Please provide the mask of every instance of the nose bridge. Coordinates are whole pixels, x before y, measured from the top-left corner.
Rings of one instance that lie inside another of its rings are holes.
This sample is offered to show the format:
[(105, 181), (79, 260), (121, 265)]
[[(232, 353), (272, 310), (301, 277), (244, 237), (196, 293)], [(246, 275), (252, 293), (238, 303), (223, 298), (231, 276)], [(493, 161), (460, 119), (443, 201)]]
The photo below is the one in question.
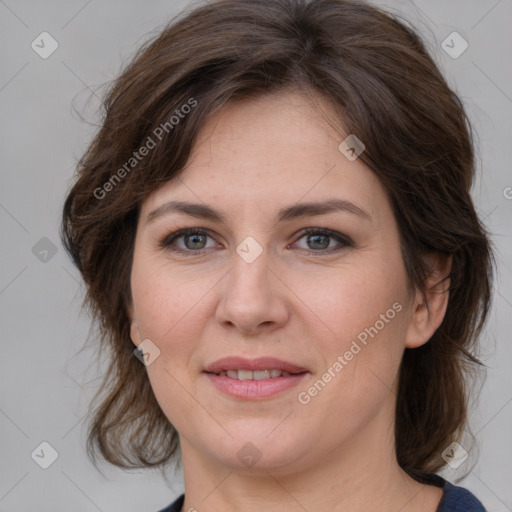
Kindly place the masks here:
[(261, 324), (280, 324), (285, 320), (287, 309), (282, 296), (282, 290), (278, 290), (277, 279), (269, 269), (271, 256), (268, 250), (261, 245), (253, 237), (247, 237), (237, 247), (233, 259), (232, 269), (227, 278), (217, 312), (217, 318), (219, 322), (235, 325), (240, 329), (246, 331), (254, 331)]
[(261, 245), (252, 237), (247, 237), (236, 247), (236, 253), (233, 257), (233, 267), (229, 281), (230, 292), (235, 293), (239, 299), (257, 297), (261, 297), (270, 293), (269, 286), (269, 272), (268, 267), (270, 255), (268, 250)]

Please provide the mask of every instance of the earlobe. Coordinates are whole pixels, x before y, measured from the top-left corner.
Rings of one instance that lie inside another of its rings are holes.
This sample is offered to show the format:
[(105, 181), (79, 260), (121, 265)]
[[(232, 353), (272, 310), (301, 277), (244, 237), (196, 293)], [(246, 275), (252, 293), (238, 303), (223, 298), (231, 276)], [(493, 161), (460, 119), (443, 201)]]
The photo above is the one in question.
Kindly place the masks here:
[(450, 274), (452, 262), (452, 256), (438, 253), (427, 255), (430, 272), (426, 285), (426, 292), (424, 296), (419, 290), (416, 291), (414, 303), (411, 312), (411, 318), (406, 337), (406, 342), (405, 344), (407, 348), (416, 348), (423, 345), (429, 341), (441, 324), (445, 316), (449, 300)]

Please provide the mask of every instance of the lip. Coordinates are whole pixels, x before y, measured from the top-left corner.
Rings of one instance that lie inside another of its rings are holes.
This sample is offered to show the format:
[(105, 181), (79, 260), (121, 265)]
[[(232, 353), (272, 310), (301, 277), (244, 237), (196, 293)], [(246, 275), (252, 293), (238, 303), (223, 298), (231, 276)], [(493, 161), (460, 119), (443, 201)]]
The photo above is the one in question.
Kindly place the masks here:
[(220, 376), (213, 373), (207, 373), (205, 374), (212, 384), (220, 391), (232, 397), (239, 398), (246, 400), (260, 400), (269, 398), (293, 387), (299, 384), (309, 373), (306, 372), (294, 375), (277, 377), (264, 380), (239, 380), (230, 378), (226, 376)]
[(203, 371), (210, 374), (220, 373), (222, 371), (233, 370), (237, 370), (259, 371), (269, 369), (275, 369), (284, 371), (295, 374), (309, 371), (305, 368), (289, 362), (272, 357), (261, 357), (253, 359), (250, 359), (237, 356), (230, 356), (228, 357), (222, 358), (208, 365)]
[[(261, 357), (254, 359), (250, 359), (234, 356), (230, 356), (218, 360), (207, 366), (204, 372), (212, 384), (220, 391), (232, 397), (248, 400), (260, 400), (272, 397), (299, 384), (309, 372), (306, 368), (297, 365), (290, 362), (270, 357)], [(240, 380), (218, 375), (221, 371), (238, 370), (254, 371), (270, 369), (280, 370), (293, 374), (262, 380)]]

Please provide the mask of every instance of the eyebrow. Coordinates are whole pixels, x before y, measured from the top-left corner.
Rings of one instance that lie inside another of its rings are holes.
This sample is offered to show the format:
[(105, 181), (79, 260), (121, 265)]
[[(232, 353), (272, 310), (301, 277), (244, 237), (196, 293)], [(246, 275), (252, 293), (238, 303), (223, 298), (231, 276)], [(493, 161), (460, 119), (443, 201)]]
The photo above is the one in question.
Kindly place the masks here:
[[(296, 204), (280, 209), (275, 219), (276, 222), (286, 221), (302, 217), (308, 217), (326, 214), (336, 212), (345, 212), (358, 216), (367, 221), (371, 221), (371, 216), (364, 210), (350, 201), (332, 198), (321, 202), (309, 202)], [(159, 218), (167, 215), (171, 213), (182, 213), (193, 217), (226, 223), (226, 218), (224, 214), (212, 207), (205, 204), (179, 201), (170, 201), (158, 207), (149, 213), (146, 218), (146, 223), (150, 223)]]

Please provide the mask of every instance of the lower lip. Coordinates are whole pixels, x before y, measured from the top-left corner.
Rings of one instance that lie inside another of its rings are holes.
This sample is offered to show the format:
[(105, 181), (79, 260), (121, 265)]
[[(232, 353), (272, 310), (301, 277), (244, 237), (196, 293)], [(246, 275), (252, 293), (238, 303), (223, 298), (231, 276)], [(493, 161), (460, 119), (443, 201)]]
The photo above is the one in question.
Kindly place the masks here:
[(225, 376), (221, 376), (211, 373), (205, 373), (211, 382), (221, 391), (231, 396), (246, 399), (263, 399), (271, 397), (281, 392), (296, 386), (306, 376), (308, 372), (304, 373), (261, 380), (241, 380), (235, 379)]

